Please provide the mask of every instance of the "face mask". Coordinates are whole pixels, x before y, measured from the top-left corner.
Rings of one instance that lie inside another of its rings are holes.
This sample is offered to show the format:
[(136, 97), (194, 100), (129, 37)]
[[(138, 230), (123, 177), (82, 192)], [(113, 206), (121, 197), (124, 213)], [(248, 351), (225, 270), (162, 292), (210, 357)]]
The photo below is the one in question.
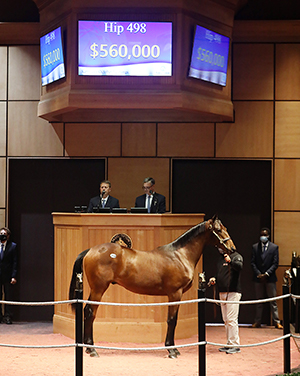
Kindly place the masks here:
[(260, 240), (262, 243), (266, 243), (268, 240), (269, 236), (262, 236), (261, 235)]
[(0, 234), (0, 241), (6, 241), (7, 239), (7, 235), (5, 234)]

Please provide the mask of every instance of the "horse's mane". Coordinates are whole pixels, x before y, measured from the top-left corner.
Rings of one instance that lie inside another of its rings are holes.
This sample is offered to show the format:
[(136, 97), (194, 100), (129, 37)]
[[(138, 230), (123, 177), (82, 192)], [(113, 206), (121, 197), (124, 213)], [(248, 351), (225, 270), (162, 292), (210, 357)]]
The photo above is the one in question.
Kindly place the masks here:
[(186, 246), (187, 243), (191, 241), (191, 239), (192, 239), (205, 231), (205, 223), (207, 222), (203, 222), (201, 223), (196, 225), (188, 230), (183, 234), (171, 243), (169, 244), (175, 249), (181, 248), (185, 246)]

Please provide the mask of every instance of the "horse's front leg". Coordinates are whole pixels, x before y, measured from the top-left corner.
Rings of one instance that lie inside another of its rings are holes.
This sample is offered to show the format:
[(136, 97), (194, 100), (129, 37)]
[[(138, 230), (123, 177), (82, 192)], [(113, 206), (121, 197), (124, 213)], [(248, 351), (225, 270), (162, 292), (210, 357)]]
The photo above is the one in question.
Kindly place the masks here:
[[(174, 338), (175, 334), (175, 330), (177, 323), (179, 306), (177, 305), (175, 306), (169, 306), (168, 309), (168, 318), (167, 323), (168, 325), (166, 338), (165, 342), (165, 346), (174, 346), (175, 344)], [(169, 358), (177, 358), (177, 355), (180, 355), (180, 352), (175, 348), (173, 349), (168, 349), (169, 354)]]
[[(94, 345), (93, 334), (93, 323), (96, 316), (96, 313), (98, 306), (93, 306), (90, 304), (86, 304), (86, 305), (84, 309), (84, 343), (90, 345)], [(97, 357), (99, 356), (97, 352), (94, 348), (86, 348), (86, 353), (88, 354), (92, 357)]]

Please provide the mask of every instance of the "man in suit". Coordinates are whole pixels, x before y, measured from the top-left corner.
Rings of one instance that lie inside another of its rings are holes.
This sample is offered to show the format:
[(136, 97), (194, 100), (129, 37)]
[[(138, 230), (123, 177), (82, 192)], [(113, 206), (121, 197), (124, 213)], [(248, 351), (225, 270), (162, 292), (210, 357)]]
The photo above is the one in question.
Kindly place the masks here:
[[(276, 283), (277, 279), (276, 274), (276, 269), (278, 268), (279, 258), (278, 246), (270, 241), (270, 230), (267, 228), (262, 228), (260, 234), (260, 241), (252, 246), (252, 252), (251, 265), (254, 273), (253, 278), (255, 287), (256, 299), (264, 299), (266, 294), (268, 298), (272, 298), (276, 296)], [(283, 328), (279, 321), (277, 302), (275, 301), (270, 302), (273, 321), (275, 325), (275, 328), (281, 329)], [(262, 313), (263, 309), (263, 303), (256, 304), (256, 314), (255, 321), (252, 327), (257, 328), (261, 326)]]
[(111, 182), (107, 180), (105, 180), (100, 183), (100, 196), (98, 196), (91, 198), (89, 204), (87, 212), (90, 213), (94, 212), (93, 208), (109, 207), (110, 209), (115, 208), (119, 208), (119, 200), (111, 196), (110, 197), (111, 187)]
[(135, 201), (135, 207), (145, 207), (147, 208), (149, 213), (165, 213), (166, 209), (165, 196), (162, 195), (155, 192), (155, 181), (152, 177), (148, 177), (144, 179), (143, 185), (142, 187), (145, 193), (145, 194), (142, 195), (137, 197)]
[[(11, 233), (9, 229), (5, 227), (0, 229), (0, 293), (1, 291), (0, 298), (4, 292), (4, 299), (0, 299), (2, 300), (13, 301), (12, 295), (13, 285), (17, 284), (16, 283), (17, 267), (17, 256), (16, 243), (10, 242), (10, 237)], [(2, 306), (0, 312), (0, 322), (3, 322), (7, 324), (12, 324), (11, 318), (12, 316), (10, 305), (4, 305), (4, 316), (2, 310)]]

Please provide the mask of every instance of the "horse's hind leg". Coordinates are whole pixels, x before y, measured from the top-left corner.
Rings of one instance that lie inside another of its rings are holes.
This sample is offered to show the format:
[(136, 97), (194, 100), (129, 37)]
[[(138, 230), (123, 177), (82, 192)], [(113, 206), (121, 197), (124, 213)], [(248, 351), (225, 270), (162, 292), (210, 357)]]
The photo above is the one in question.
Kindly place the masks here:
[[(85, 307), (84, 310), (84, 343), (90, 345), (94, 345), (93, 334), (93, 324), (96, 314), (98, 306), (92, 305), (88, 303)], [(95, 357), (99, 356), (98, 355), (97, 351), (93, 348), (86, 348), (86, 353), (90, 354), (90, 356)]]
[[(84, 309), (84, 343), (88, 345), (94, 345), (93, 332), (93, 323), (95, 319), (97, 311), (99, 306), (88, 303), (87, 303)], [(104, 289), (104, 291), (99, 293), (99, 292), (95, 293), (92, 289), (89, 297), (89, 300), (94, 301), (98, 301), (100, 302), (104, 292), (105, 292), (108, 286)], [(94, 357), (98, 356), (98, 355), (97, 351), (93, 348), (86, 348), (86, 353), (90, 354), (90, 356)]]

